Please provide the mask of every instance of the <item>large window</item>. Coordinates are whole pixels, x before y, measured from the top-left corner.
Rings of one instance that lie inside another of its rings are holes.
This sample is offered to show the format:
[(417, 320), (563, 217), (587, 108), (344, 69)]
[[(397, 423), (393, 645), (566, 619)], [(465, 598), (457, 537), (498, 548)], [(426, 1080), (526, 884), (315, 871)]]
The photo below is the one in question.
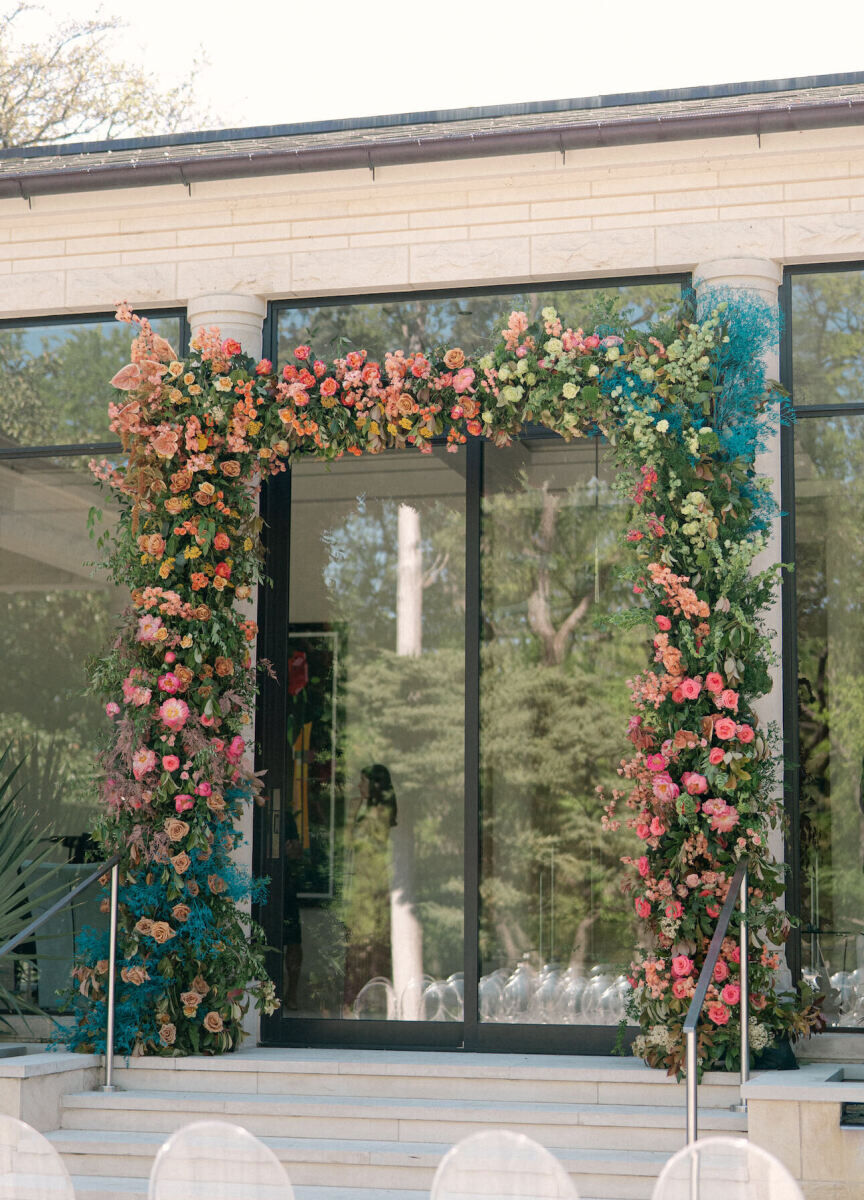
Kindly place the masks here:
[[(129, 357), (130, 330), (109, 318), (64, 320), (0, 325), (0, 678), (0, 747), (12, 746), (14, 760), (25, 759), (17, 780), (23, 786), (21, 801), (38, 819), (60, 862), (83, 863), (96, 806), (97, 746), (104, 737), (107, 722), (98, 700), (87, 695), (86, 662), (109, 645), (126, 599), (93, 564), (100, 554), (87, 529), (91, 507), (103, 512), (95, 532), (106, 532), (111, 524), (110, 498), (97, 492), (87, 465), (91, 455), (110, 457), (120, 449), (108, 428), (109, 379)], [(31, 949), (38, 960), (38, 970), (19, 968), (19, 987), (31, 992), (43, 1007), (55, 1007), (57, 987), (68, 985), (71, 947), (66, 936), (44, 929)], [(178, 348), (184, 331), (181, 316), (154, 318), (157, 329)], [(39, 910), (40, 897), (33, 895), (34, 912)]]
[(795, 703), (788, 708), (790, 783), (800, 874), (798, 885), (801, 919), (800, 963), (803, 972), (826, 996), (826, 1014), (831, 1026), (864, 1027), (864, 583), (864, 269), (790, 271), (787, 282), (790, 339), (787, 360), (796, 420), (785, 434), (787, 456), (794, 478), (794, 573), (786, 587), (795, 603), (786, 610), (795, 622), (797, 646), (788, 645), (787, 664), (798, 673)]
[[(604, 620), (634, 600), (620, 576), (622, 528), (628, 502), (614, 489), (601, 440), (564, 441), (534, 429), (505, 450), (476, 442), (455, 454), (398, 452), (331, 465), (301, 461), (264, 498), (275, 590), (263, 596), (264, 651), (288, 683), (266, 696), (258, 717), (271, 805), (262, 823), (259, 864), (275, 883), (263, 915), (273, 944), (281, 944), (285, 1008), (268, 1037), (301, 1038), (296, 1022), (336, 1018), (388, 1023), (392, 1045), (394, 1021), (423, 1024), (423, 1044), (497, 1045), (507, 1026), (614, 1026), (621, 1017), (635, 930), (619, 889), (624, 837), (602, 833), (597, 785), (615, 786), (618, 762), (626, 753), (627, 679), (643, 666), (648, 649), (644, 633), (617, 634)], [(534, 293), (482, 293), (276, 308), (273, 345), (283, 363), (298, 343), (310, 343), (323, 358), (361, 347), (379, 360), (388, 349), (460, 345), (469, 354), (490, 344), (513, 307), (533, 313), (552, 303), (573, 327), (610, 319), (617, 305), (641, 323), (680, 297), (680, 279), (587, 289), (557, 287)]]

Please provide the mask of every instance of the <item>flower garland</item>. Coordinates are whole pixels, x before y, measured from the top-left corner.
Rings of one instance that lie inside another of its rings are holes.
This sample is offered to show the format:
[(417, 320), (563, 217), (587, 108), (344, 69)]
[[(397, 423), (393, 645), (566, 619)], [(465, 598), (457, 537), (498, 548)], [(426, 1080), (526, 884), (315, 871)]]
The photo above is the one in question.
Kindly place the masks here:
[[(658, 337), (593, 333), (565, 328), (553, 308), (532, 325), (524, 313), (512, 313), (493, 352), (472, 361), (458, 348), (371, 360), (361, 349), (327, 364), (299, 345), (281, 375), (214, 330), (200, 330), (185, 361), (124, 305), (117, 316), (138, 326), (131, 362), (111, 382), (126, 395), (109, 412), (129, 459), (125, 465), (93, 464), (97, 475), (119, 498), (120, 518), (109, 561), (115, 581), (132, 589), (132, 610), (113, 650), (93, 674), (117, 729), (106, 767), (99, 837), (106, 850), (123, 849), (118, 1050), (154, 1053), (222, 1052), (238, 1045), (249, 1000), (269, 1013), (278, 1001), (264, 970), (262, 935), (237, 913), (253, 884), (230, 859), (239, 839), (234, 823), (259, 784), (244, 759), (255, 691), (250, 652), (257, 626), (237, 608), (263, 576), (253, 489), (259, 476), (278, 472), (298, 453), (331, 459), (411, 446), (427, 452), (442, 437), (451, 453), (476, 436), (504, 446), (530, 421), (570, 438), (599, 433), (607, 437), (622, 477), (633, 481), (634, 589), (645, 603), (621, 620), (654, 622), (654, 662), (633, 682), (632, 757), (619, 769), (627, 788), (609, 801), (603, 823), (617, 829), (616, 806), (625, 800), (643, 853), (624, 862), (647, 949), (632, 969), (631, 1013), (643, 1027), (635, 1048), (652, 1064), (681, 1069), (681, 1024), (728, 882), (742, 856), (751, 862), (754, 1043), (804, 1031), (815, 1019), (796, 997), (779, 997), (771, 984), (778, 957), (766, 941), (789, 927), (775, 905), (783, 877), (768, 855), (768, 833), (777, 820), (770, 731), (761, 731), (751, 704), (769, 689), (770, 644), (758, 621), (773, 593), (777, 571), (750, 574), (770, 509), (766, 483), (753, 472), (769, 396), (759, 362), (774, 326), (760, 301), (735, 297), (698, 322), (682, 319)], [(699, 1042), (703, 1066), (735, 1066), (739, 993), (736, 942), (725, 941)], [(72, 1045), (104, 1048), (105, 942), (94, 935), (76, 972), (82, 1000)]]

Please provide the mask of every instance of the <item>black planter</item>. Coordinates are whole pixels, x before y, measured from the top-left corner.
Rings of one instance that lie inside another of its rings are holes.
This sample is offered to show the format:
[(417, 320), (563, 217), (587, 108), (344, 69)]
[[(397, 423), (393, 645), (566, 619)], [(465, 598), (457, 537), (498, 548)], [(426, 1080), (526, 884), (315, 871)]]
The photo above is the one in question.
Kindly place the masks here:
[(772, 1045), (753, 1055), (753, 1069), (783, 1071), (800, 1069), (792, 1047), (791, 1041), (787, 1038), (779, 1039)]

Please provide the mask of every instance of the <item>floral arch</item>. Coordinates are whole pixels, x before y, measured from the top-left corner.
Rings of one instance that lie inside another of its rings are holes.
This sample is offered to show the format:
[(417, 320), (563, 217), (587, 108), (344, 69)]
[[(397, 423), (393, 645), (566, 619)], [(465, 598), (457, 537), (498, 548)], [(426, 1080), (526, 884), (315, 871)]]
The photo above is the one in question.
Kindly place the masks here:
[[(119, 499), (120, 518), (106, 557), (115, 582), (131, 589), (132, 606), (113, 651), (98, 663), (93, 678), (116, 728), (105, 758), (104, 812), (96, 835), (107, 851), (122, 850), (118, 1000), (118, 1051), (168, 1054), (228, 1052), (242, 1039), (241, 1019), (250, 1002), (272, 1012), (276, 992), (266, 977), (262, 935), (237, 910), (257, 885), (232, 859), (242, 807), (260, 787), (246, 760), (255, 687), (250, 650), (258, 629), (241, 607), (264, 576), (254, 490), (260, 477), (281, 472), (293, 456), (341, 457), (411, 447), (425, 453), (438, 438), (453, 452), (474, 437), (505, 445), (530, 421), (567, 438), (603, 434), (622, 478), (630, 479), (633, 587), (643, 601), (626, 619), (652, 626), (654, 657), (632, 684), (631, 757), (621, 764), (622, 790), (609, 798), (603, 824), (632, 826), (635, 852), (624, 861), (622, 885), (644, 928), (644, 948), (632, 966), (630, 1012), (642, 1027), (635, 1049), (652, 1065), (681, 1070), (681, 1027), (711, 933), (737, 863), (747, 857), (751, 868), (751, 1016), (757, 1045), (805, 1032), (817, 1017), (799, 996), (778, 994), (774, 976), (789, 921), (775, 903), (783, 888), (782, 868), (770, 860), (768, 834), (781, 818), (775, 797), (775, 732), (761, 729), (752, 705), (770, 689), (771, 645), (759, 621), (774, 594), (779, 567), (753, 572), (772, 511), (769, 482), (755, 473), (755, 456), (777, 416), (776, 390), (764, 378), (762, 357), (777, 333), (775, 315), (757, 299), (717, 295), (699, 321), (681, 311), (650, 335), (573, 331), (549, 308), (536, 324), (513, 312), (493, 351), (471, 359), (457, 346), (370, 362), (362, 349), (328, 364), (301, 345), (280, 374), (266, 358), (256, 363), (214, 329), (199, 331), (185, 360), (124, 305), (117, 317), (138, 326), (130, 362), (111, 381), (124, 395), (109, 411), (128, 458), (124, 465), (94, 464), (95, 474)], [(737, 943), (729, 936), (699, 1032), (703, 1067), (737, 1066), (739, 999)], [(107, 957), (105, 939), (94, 934), (76, 971), (78, 1022), (68, 1037), (77, 1048), (104, 1048)]]

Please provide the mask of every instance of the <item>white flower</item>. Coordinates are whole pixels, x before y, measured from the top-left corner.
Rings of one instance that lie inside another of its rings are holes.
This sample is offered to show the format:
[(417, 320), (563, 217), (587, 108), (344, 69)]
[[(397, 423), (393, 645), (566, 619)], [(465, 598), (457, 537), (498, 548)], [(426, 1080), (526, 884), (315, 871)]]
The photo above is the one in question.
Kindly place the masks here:
[(592, 378), (597, 376), (599, 373), (599, 367), (595, 364), (591, 364), (587, 371), (587, 375)]
[(568, 382), (563, 385), (562, 392), (564, 398), (569, 400), (575, 398), (578, 392), (578, 388), (571, 382)]
[(551, 355), (557, 355), (562, 353), (563, 349), (563, 344), (561, 340), (557, 338), (550, 338), (544, 345), (545, 351)]
[(541, 310), (541, 315), (544, 321), (553, 321), (557, 316), (557, 312), (555, 308), (548, 305)]
[(656, 423), (656, 428), (658, 433), (664, 433), (668, 432), (669, 426), (669, 422), (664, 419)]

